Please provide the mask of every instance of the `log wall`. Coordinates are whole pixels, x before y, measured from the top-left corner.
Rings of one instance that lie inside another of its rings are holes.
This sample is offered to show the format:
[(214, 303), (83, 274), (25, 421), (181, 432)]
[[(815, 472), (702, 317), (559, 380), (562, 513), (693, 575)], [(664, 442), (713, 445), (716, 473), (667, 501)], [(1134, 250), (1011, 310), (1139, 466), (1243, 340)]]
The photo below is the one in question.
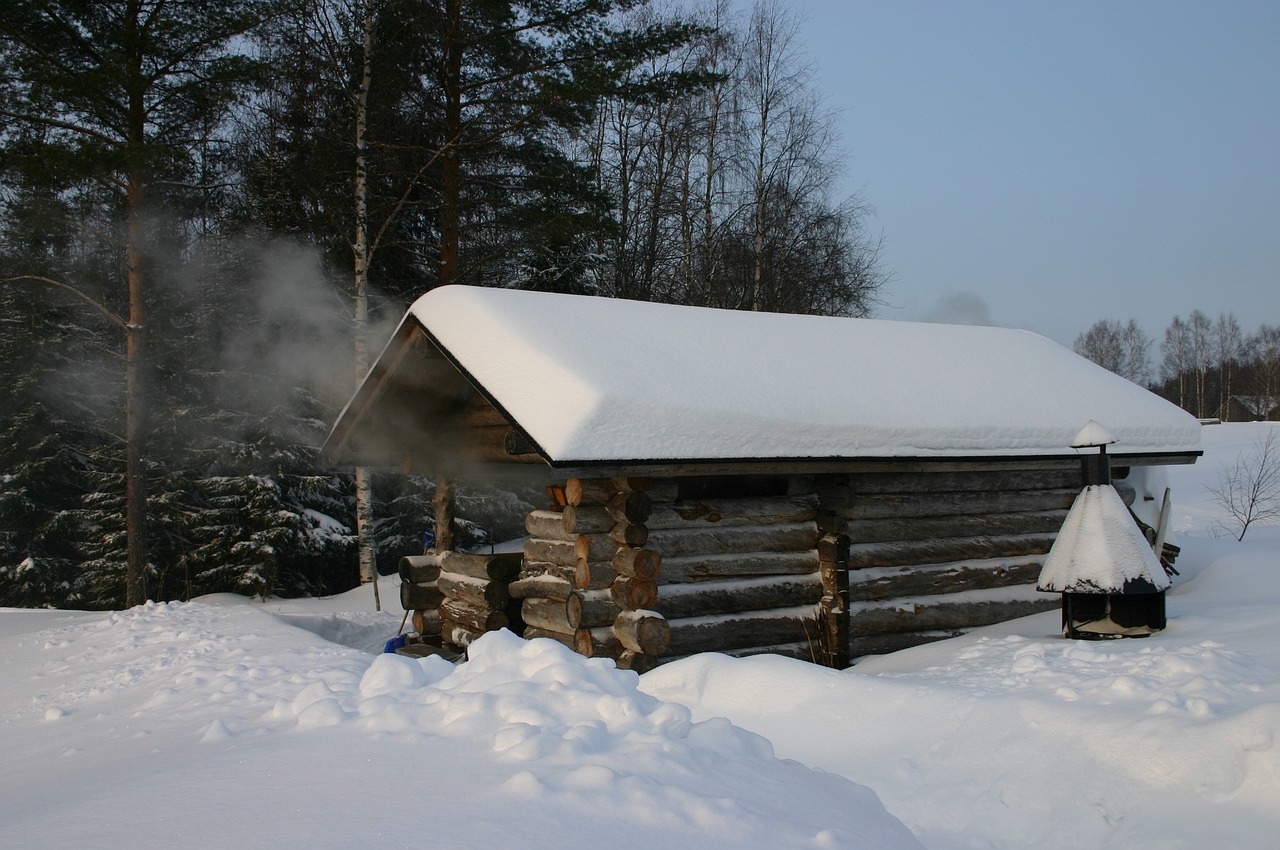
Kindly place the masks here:
[[(828, 646), (837, 665), (862, 655), (885, 652), (961, 634), (968, 629), (1058, 607), (1060, 599), (1033, 589), (1046, 556), (1081, 485), (1079, 467), (1068, 462), (1058, 469), (867, 473), (824, 477), (819, 486), (825, 539), (824, 565), (830, 564), (832, 601), (827, 618)], [(1117, 481), (1123, 496), (1131, 502), (1134, 494)], [(846, 572), (837, 581), (841, 564)]]
[[(574, 479), (548, 489), (549, 507), (527, 515), (528, 539), (517, 571), (508, 561), (502, 579), (489, 573), (489, 562), (443, 558), (434, 583), (445, 641), (463, 645), (480, 632), (506, 626), (526, 636), (552, 638), (585, 655), (608, 656), (626, 668), (645, 670), (667, 660), (709, 650), (734, 654), (778, 652), (840, 668), (862, 655), (890, 651), (963, 633), (967, 629), (1057, 607), (1059, 598), (1033, 590), (1044, 560), (1080, 487), (1078, 466), (1069, 462), (1058, 468), (923, 472), (878, 472), (753, 480), (736, 493), (733, 479)], [(1131, 502), (1134, 493), (1118, 480), (1122, 497)]]

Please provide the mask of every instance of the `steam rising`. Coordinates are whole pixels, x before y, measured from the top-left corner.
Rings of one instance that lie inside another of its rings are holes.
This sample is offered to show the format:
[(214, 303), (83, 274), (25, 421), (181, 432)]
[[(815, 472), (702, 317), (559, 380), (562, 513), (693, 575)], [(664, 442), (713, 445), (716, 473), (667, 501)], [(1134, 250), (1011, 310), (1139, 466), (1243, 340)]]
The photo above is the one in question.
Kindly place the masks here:
[[(264, 416), (302, 413), (291, 408), (301, 404), (300, 393), (313, 392), (331, 420), (350, 395), (358, 378), (354, 372), (355, 327), (351, 297), (326, 272), (316, 249), (279, 240), (261, 247), (249, 290), (253, 300), (252, 319), (242, 326), (222, 329), (223, 398), (242, 406), (248, 401)], [(374, 357), (394, 329), (398, 315), (371, 322), (366, 331), (369, 350)]]
[(931, 309), (922, 317), (922, 321), (933, 323), (953, 324), (977, 326), (994, 326), (986, 300), (974, 292), (965, 291), (947, 295), (939, 299)]

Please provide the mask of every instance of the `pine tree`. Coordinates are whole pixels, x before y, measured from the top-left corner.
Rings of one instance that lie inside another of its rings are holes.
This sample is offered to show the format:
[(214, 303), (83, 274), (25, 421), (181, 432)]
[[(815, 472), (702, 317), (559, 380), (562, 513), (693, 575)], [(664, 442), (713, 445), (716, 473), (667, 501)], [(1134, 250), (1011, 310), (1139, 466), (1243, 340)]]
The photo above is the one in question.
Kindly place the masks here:
[[(125, 352), (124, 474), (127, 558), (125, 604), (136, 604), (146, 598), (147, 542), (146, 468), (148, 333), (153, 305), (150, 226), (166, 196), (200, 178), (195, 140), (207, 138), (260, 67), (231, 44), (260, 23), (276, 4), (267, 0), (171, 3), (154, 0), (102, 3), (91, 0), (10, 0), (0, 21), (0, 46), (6, 66), (0, 98), (0, 117), (24, 129), (32, 167), (56, 168), (78, 191), (113, 210), (124, 222), (116, 241), (122, 259), (109, 292), (118, 308), (98, 304), (122, 330)], [(54, 280), (35, 262), (17, 275), (25, 280)], [(57, 282), (83, 293), (77, 280)]]

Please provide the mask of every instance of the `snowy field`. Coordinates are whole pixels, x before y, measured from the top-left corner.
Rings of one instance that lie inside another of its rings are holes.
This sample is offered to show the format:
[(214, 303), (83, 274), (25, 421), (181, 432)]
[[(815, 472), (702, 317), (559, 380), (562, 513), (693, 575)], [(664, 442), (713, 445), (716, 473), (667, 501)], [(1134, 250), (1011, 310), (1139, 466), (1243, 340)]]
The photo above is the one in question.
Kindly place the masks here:
[[(639, 677), (545, 641), (526, 643), (502, 632), (484, 637), (463, 666), (375, 654), (401, 623), (394, 612), (373, 613), (369, 588), (336, 599), (262, 603), (228, 596), (108, 614), (0, 609), (0, 848), (428, 848), (506, 846), (522, 848), (932, 848), (1275, 848), (1280, 846), (1280, 525), (1254, 526), (1241, 544), (1217, 531), (1224, 516), (1204, 492), (1222, 467), (1272, 425), (1219, 425), (1204, 429), (1205, 459), (1172, 471), (1181, 573), (1168, 597), (1169, 629), (1144, 641), (1076, 642), (1059, 639), (1056, 611), (833, 671), (779, 658), (692, 657)], [(394, 580), (385, 581), (382, 599), (397, 599)]]

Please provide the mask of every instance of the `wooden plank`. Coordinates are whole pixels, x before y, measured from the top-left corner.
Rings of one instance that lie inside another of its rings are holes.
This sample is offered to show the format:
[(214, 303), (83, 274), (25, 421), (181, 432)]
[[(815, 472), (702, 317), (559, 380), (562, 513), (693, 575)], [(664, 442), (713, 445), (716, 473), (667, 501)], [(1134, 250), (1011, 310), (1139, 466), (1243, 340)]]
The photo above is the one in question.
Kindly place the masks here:
[(895, 541), (879, 543), (853, 543), (848, 547), (847, 564), (850, 570), (878, 567), (933, 564), (1046, 554), (1053, 545), (1056, 534), (1026, 534), (991, 537), (969, 537)]
[(1043, 556), (1024, 559), (964, 562), (924, 568), (901, 567), (881, 570), (872, 570), (867, 573), (851, 572), (846, 597), (851, 601), (867, 601), (954, 593), (966, 590), (1001, 587), (1036, 583), (1043, 566)]
[(732, 554), (701, 554), (662, 558), (660, 572), (655, 575), (658, 585), (678, 584), (720, 579), (766, 576), (797, 575), (818, 572), (820, 565), (818, 554), (815, 549), (797, 552), (763, 552)]
[(764, 526), (701, 527), (650, 531), (647, 547), (661, 553), (665, 562), (671, 557), (704, 554), (786, 552), (813, 550), (819, 535), (815, 522), (801, 522)]
[(656, 507), (645, 523), (649, 531), (709, 526), (725, 527), (733, 526), (808, 522), (817, 519), (818, 497), (811, 494), (802, 496), (685, 500)]
[(972, 515), (967, 514), (930, 517), (891, 518), (848, 520), (843, 524), (844, 531), (855, 543), (866, 543), (986, 535), (1023, 534), (1057, 532), (1065, 521), (1067, 509), (1043, 511), (1023, 511), (1007, 513)]
[(852, 491), (864, 495), (896, 493), (955, 492), (994, 492), (1031, 490), (1078, 489), (1082, 486), (1078, 461), (1074, 464), (1068, 463), (1054, 469), (977, 469), (966, 471), (871, 473), (846, 477), (843, 483)]
[(956, 492), (895, 493), (868, 495), (850, 495), (841, 514), (849, 520), (986, 514), (1031, 511), (1066, 510), (1070, 507), (1081, 488), (1064, 488), (1052, 490), (977, 492), (972, 491)]
[(1046, 599), (993, 602), (940, 602), (936, 604), (902, 606), (890, 604), (882, 606), (855, 607), (850, 613), (850, 639), (865, 635), (932, 630), (964, 630), (982, 625), (987, 625), (1057, 608), (1061, 600), (1055, 595), (1045, 594)]
[(811, 609), (778, 609), (744, 614), (732, 614), (715, 617), (702, 617), (669, 621), (670, 636), (668, 650), (670, 655), (685, 655), (816, 640), (818, 636), (818, 627)]
[(800, 576), (769, 577), (758, 579), (702, 582), (693, 584), (663, 586), (652, 607), (670, 620), (763, 610), (816, 604), (823, 597), (823, 587), (818, 574), (813, 573)]

